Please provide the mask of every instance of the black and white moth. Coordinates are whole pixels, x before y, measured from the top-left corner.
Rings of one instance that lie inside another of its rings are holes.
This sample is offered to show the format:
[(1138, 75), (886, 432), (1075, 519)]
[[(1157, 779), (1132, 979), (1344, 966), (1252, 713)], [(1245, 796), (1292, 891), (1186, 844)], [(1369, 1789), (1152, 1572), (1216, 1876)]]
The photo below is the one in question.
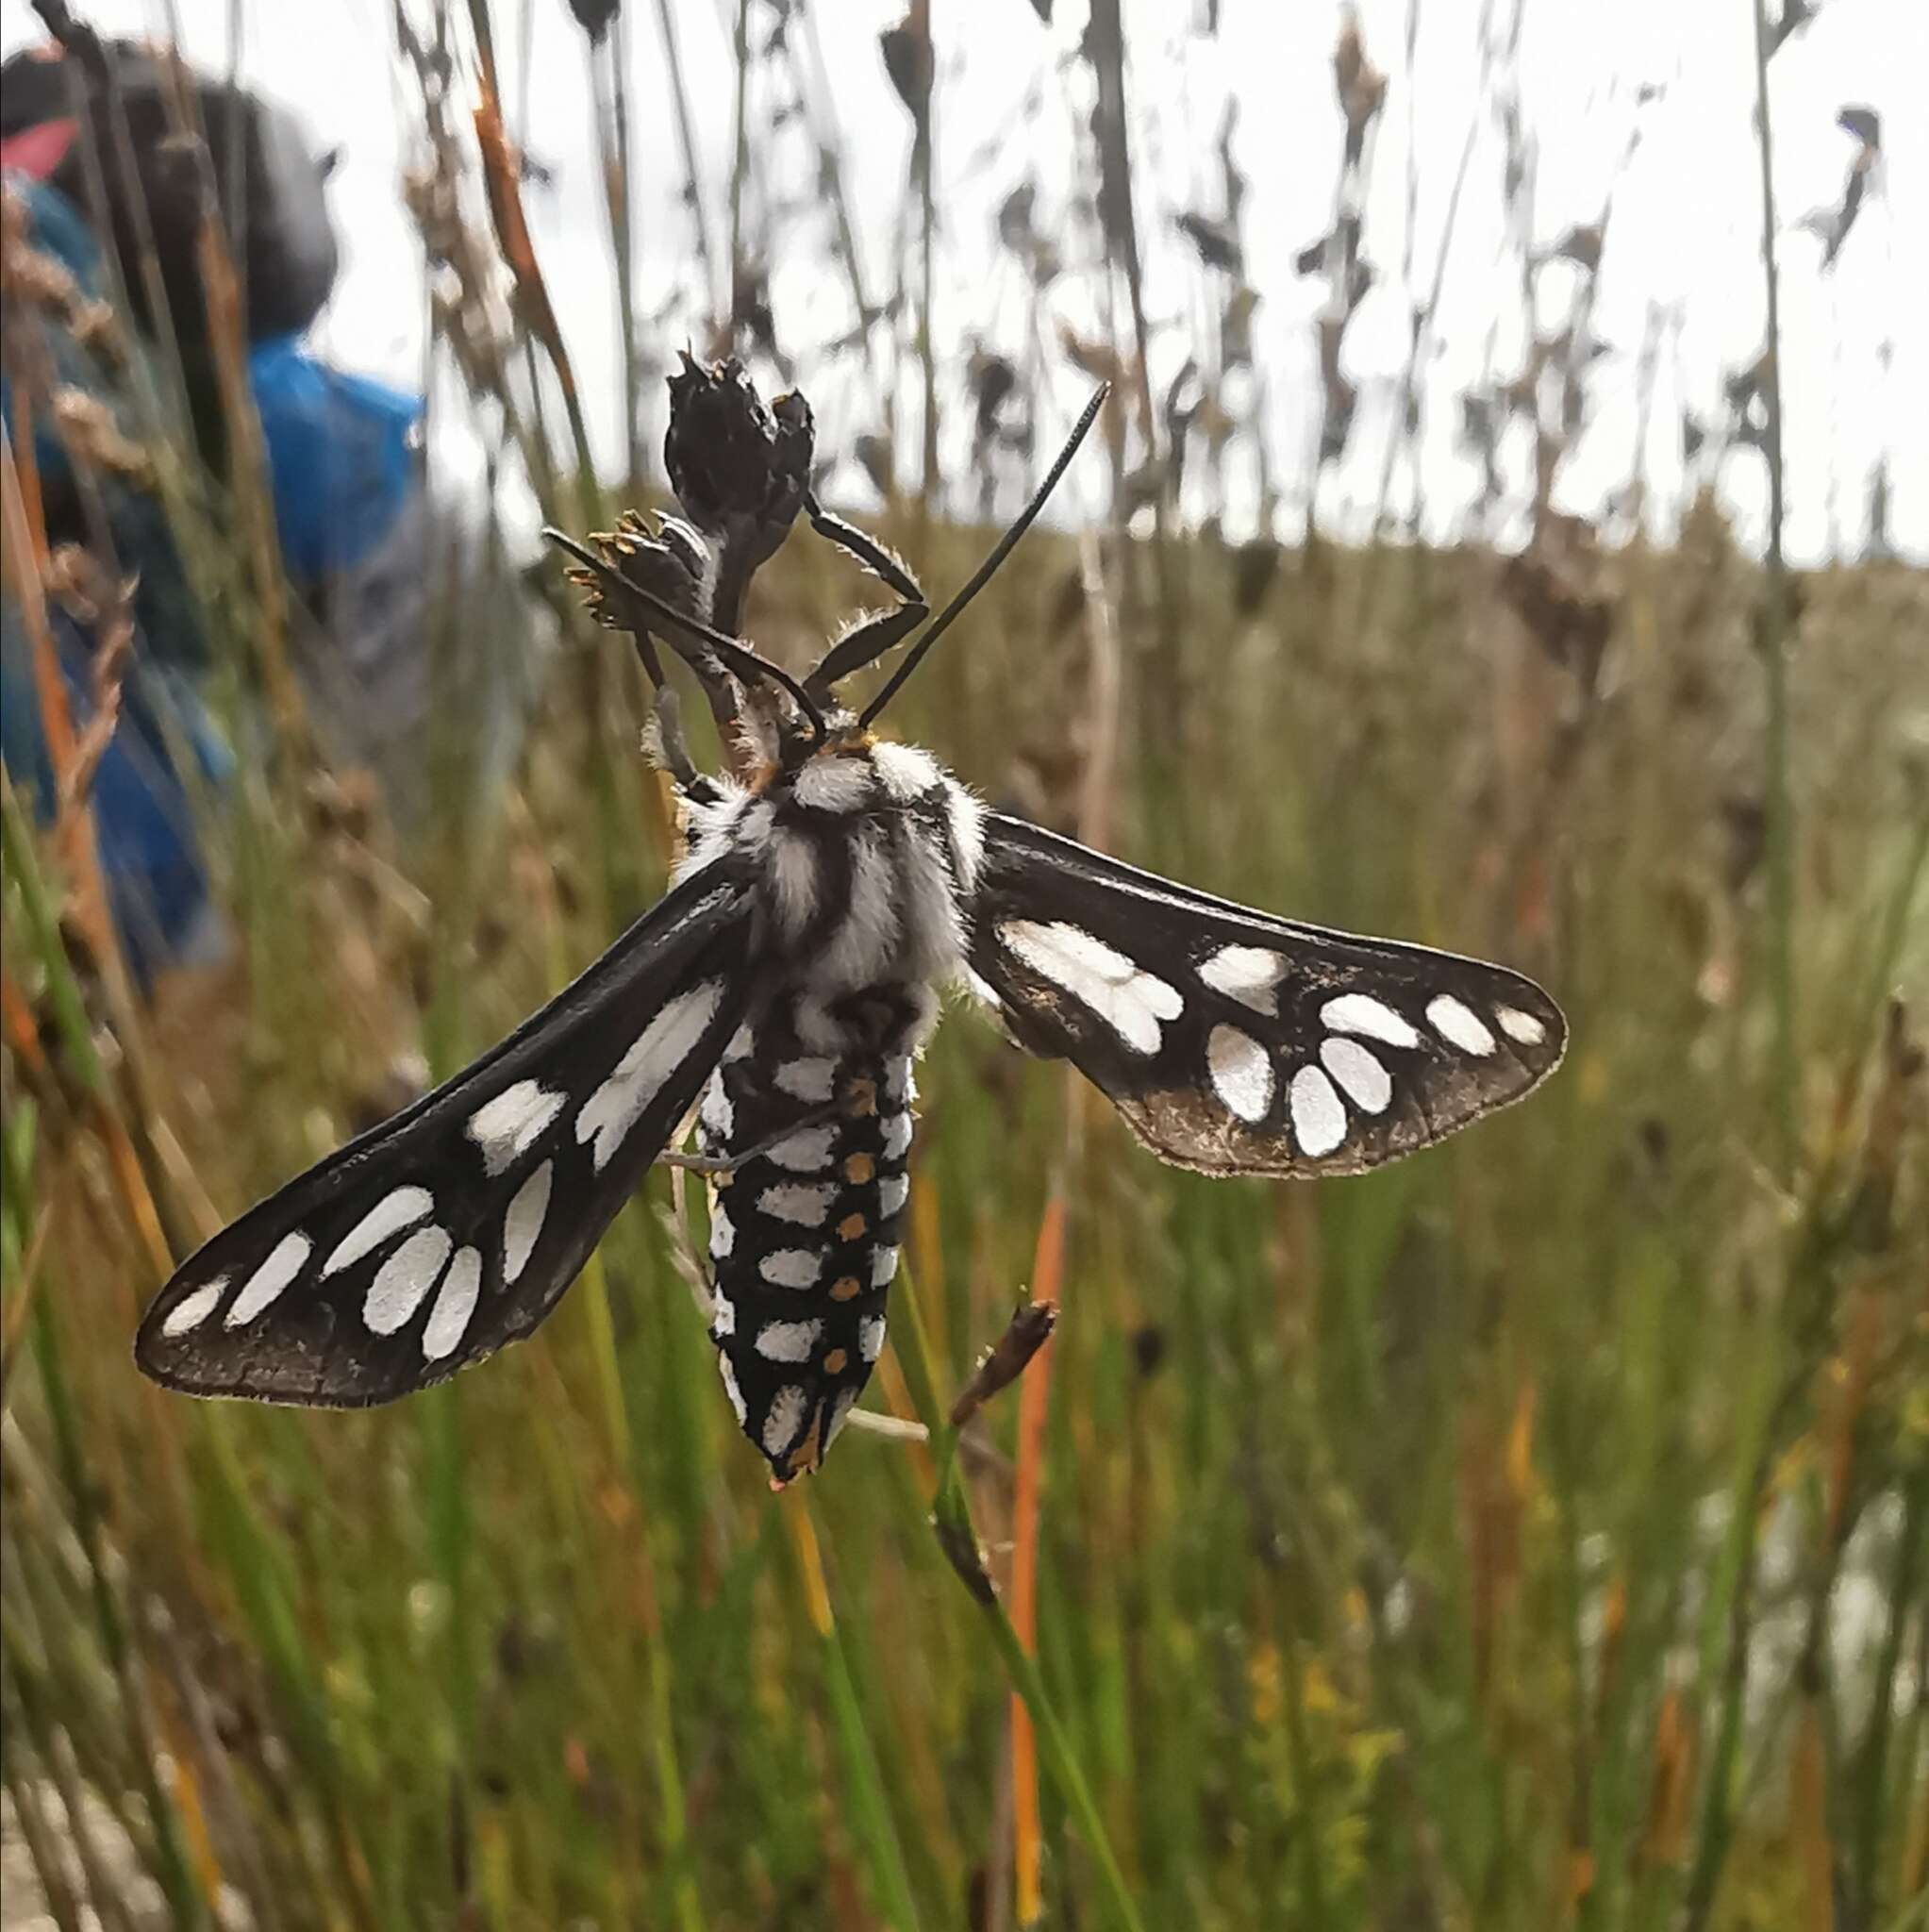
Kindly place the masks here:
[[(1160, 1158), (1211, 1174), (1311, 1177), (1359, 1173), (1422, 1147), (1530, 1091), (1561, 1059), (1566, 1024), (1541, 988), (1505, 967), (1274, 918), (1140, 872), (983, 804), (924, 751), (873, 735), (875, 713), (1035, 514), (1097, 410), (1097, 396), (1027, 512), (860, 717), (837, 704), (835, 683), (902, 641), (926, 614), (923, 593), (898, 558), (795, 491), (814, 525), (879, 575), (903, 601), (845, 634), (800, 685), (658, 591), (676, 576), (715, 580), (715, 539), (671, 523), (580, 556), (606, 608), (658, 633), (701, 671), (782, 691), (760, 708), (769, 753), (744, 779), (700, 775), (672, 744), (688, 846), (669, 891), (580, 977), (482, 1059), (263, 1201), (194, 1254), (149, 1307), (136, 1343), (140, 1367), (176, 1391), (345, 1407), (382, 1403), (436, 1382), (536, 1328), (569, 1286), (621, 1205), (695, 1113), (695, 1154), (678, 1156), (712, 1177), (710, 1333), (738, 1421), (782, 1481), (818, 1466), (879, 1357), (908, 1182), (915, 1062), (938, 1018), (940, 990), (967, 983), (1030, 1053), (1068, 1059), (1109, 1096), (1138, 1137)], [(776, 443), (808, 414), (790, 396), (763, 417)]]

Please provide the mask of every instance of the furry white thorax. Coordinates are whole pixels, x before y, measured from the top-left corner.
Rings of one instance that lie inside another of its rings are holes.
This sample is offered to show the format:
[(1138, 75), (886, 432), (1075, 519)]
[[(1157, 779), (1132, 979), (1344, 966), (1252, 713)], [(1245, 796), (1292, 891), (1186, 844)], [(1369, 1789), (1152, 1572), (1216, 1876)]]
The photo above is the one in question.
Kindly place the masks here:
[(676, 870), (677, 882), (733, 855), (752, 859), (769, 932), (778, 949), (796, 948), (795, 990), (810, 1007), (875, 986), (940, 989), (963, 978), (969, 908), (983, 857), (983, 809), (973, 794), (927, 754), (911, 746), (881, 743), (856, 751), (816, 756), (796, 774), (756, 793), (731, 779), (715, 779), (715, 799), (685, 802), (688, 854)]

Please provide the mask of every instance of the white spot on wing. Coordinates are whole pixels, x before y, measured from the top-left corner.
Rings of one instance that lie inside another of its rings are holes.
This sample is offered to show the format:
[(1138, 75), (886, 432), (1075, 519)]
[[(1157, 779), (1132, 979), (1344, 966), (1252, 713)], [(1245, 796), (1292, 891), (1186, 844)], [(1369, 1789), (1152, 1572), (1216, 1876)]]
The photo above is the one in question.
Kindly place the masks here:
[(774, 1165), (793, 1173), (819, 1173), (828, 1164), (837, 1131), (835, 1124), (801, 1130), (767, 1149), (766, 1158)]
[(897, 802), (907, 802), (929, 791), (939, 783), (940, 774), (935, 760), (924, 751), (911, 745), (890, 742), (880, 742), (873, 747), (872, 759), (886, 794)]
[(890, 1284), (896, 1274), (899, 1251), (895, 1245), (879, 1245), (873, 1253), (872, 1271), (872, 1287), (884, 1288)]
[(885, 1098), (893, 1108), (904, 1108), (916, 1099), (917, 1091), (911, 1057), (900, 1054), (885, 1061)]
[(1398, 1047), (1410, 1048), (1420, 1044), (1421, 1035), (1398, 1011), (1372, 996), (1351, 992), (1327, 1001), (1321, 1008), (1321, 1019), (1330, 1028), (1369, 1038)]
[(913, 1136), (913, 1122), (908, 1113), (898, 1113), (888, 1116), (882, 1124), (882, 1144), (885, 1157), (890, 1159), (901, 1159), (910, 1145)]
[(478, 1249), (466, 1246), (455, 1254), (424, 1331), (422, 1346), (426, 1359), (441, 1359), (453, 1352), (464, 1336), (477, 1302), (484, 1262)]
[(872, 1315), (864, 1318), (860, 1324), (858, 1342), (860, 1355), (866, 1362), (875, 1362), (881, 1353), (886, 1332), (886, 1319), (881, 1315)]
[(734, 1334), (736, 1329), (736, 1307), (734, 1302), (727, 1296), (718, 1291), (712, 1298), (710, 1312), (710, 1331), (713, 1339), (720, 1340)]
[(224, 1327), (233, 1329), (245, 1325), (271, 1305), (288, 1287), (306, 1263), (312, 1249), (312, 1241), (307, 1236), (298, 1232), (285, 1235), (246, 1281), (224, 1319)]
[(759, 1263), (759, 1274), (764, 1280), (773, 1286), (801, 1290), (815, 1287), (821, 1274), (823, 1257), (820, 1253), (806, 1249), (790, 1248), (775, 1250), (764, 1256)]
[(906, 1200), (908, 1191), (908, 1177), (903, 1174), (881, 1177), (877, 1183), (877, 1196), (880, 1214), (887, 1218), (901, 1211)]
[(726, 1259), (734, 1250), (735, 1226), (721, 1198), (713, 1198), (709, 1220), (709, 1252), (713, 1259)]
[(791, 793), (800, 804), (814, 809), (830, 812), (852, 812), (867, 804), (872, 791), (871, 771), (862, 758), (822, 756), (812, 758), (797, 775)]
[(1543, 1023), (1534, 1015), (1507, 1006), (1500, 1006), (1495, 1008), (1495, 1017), (1502, 1030), (1510, 1040), (1524, 1045), (1538, 1045), (1545, 1040), (1546, 1030)]
[(998, 926), (999, 938), (1027, 967), (1078, 999), (1135, 1050), (1148, 1056), (1158, 1051), (1162, 1038), (1159, 1021), (1176, 1018), (1184, 1008), (1179, 991), (1099, 940), (1070, 924), (1008, 921)]
[(822, 1227), (839, 1192), (833, 1183), (798, 1183), (773, 1186), (765, 1189), (758, 1197), (757, 1208), (767, 1216), (807, 1227)]
[(380, 1335), (393, 1334), (409, 1321), (440, 1276), (455, 1244), (448, 1232), (437, 1224), (421, 1229), (403, 1242), (376, 1272), (363, 1302), (363, 1320), (372, 1332)]
[(1277, 1016), (1276, 987), (1288, 970), (1289, 962), (1278, 953), (1263, 948), (1234, 944), (1222, 947), (1199, 966), (1199, 976), (1206, 986), (1263, 1015)]
[(1442, 993), (1430, 1000), (1426, 1009), (1427, 1021), (1440, 1036), (1451, 1044), (1478, 1057), (1489, 1056), (1497, 1047), (1493, 1035), (1477, 1014), (1452, 993)]
[(1322, 1043), (1319, 1056), (1326, 1070), (1345, 1092), (1364, 1111), (1376, 1115), (1386, 1110), (1392, 1094), (1392, 1082), (1381, 1060), (1355, 1041), (1334, 1036)]
[(487, 1174), (492, 1178), (506, 1172), (521, 1155), (528, 1151), (563, 1108), (566, 1096), (529, 1078), (514, 1083), (476, 1110), (465, 1125), (465, 1132), (480, 1150)]
[(764, 1324), (757, 1333), (756, 1346), (758, 1354), (773, 1361), (799, 1364), (809, 1361), (823, 1331), (822, 1320), (812, 1319), (804, 1322), (774, 1321)]
[(729, 1401), (740, 1427), (747, 1423), (747, 1405), (741, 1391), (731, 1360), (727, 1355), (720, 1353), (718, 1357), (721, 1375)]
[(229, 1277), (223, 1274), (195, 1290), (182, 1299), (161, 1323), (161, 1334), (168, 1339), (175, 1339), (194, 1329), (212, 1312), (225, 1290)]
[(1289, 1103), (1293, 1125), (1303, 1153), (1314, 1158), (1334, 1151), (1344, 1140), (1346, 1129), (1345, 1108), (1327, 1074), (1315, 1065), (1300, 1067), (1289, 1086)]
[(806, 1391), (795, 1385), (787, 1385), (779, 1390), (773, 1399), (764, 1418), (761, 1444), (767, 1456), (774, 1459), (783, 1457), (791, 1447), (801, 1431), (806, 1416), (807, 1398)]
[(600, 1174), (667, 1080), (673, 1076), (696, 1045), (714, 1015), (723, 992), (722, 980), (711, 980), (679, 994), (665, 1005), (580, 1110), (575, 1125), (576, 1140), (584, 1144), (593, 1141), (592, 1161)]
[(321, 1271), (324, 1278), (365, 1256), (391, 1236), (415, 1224), (433, 1212), (434, 1201), (429, 1190), (417, 1186), (403, 1186), (386, 1194), (335, 1247)]
[(1250, 1124), (1263, 1119), (1272, 1106), (1275, 1084), (1272, 1061), (1264, 1047), (1241, 1030), (1226, 1024), (1214, 1026), (1207, 1042), (1207, 1060), (1212, 1084), (1225, 1107), (1239, 1119)]
[(832, 1099), (836, 1062), (828, 1058), (802, 1058), (782, 1063), (773, 1074), (773, 1084), (784, 1092), (807, 1103), (827, 1103)]
[(504, 1239), (504, 1283), (513, 1285), (524, 1272), (540, 1234), (549, 1203), (553, 1179), (553, 1164), (546, 1160), (528, 1176), (512, 1200), (505, 1217)]

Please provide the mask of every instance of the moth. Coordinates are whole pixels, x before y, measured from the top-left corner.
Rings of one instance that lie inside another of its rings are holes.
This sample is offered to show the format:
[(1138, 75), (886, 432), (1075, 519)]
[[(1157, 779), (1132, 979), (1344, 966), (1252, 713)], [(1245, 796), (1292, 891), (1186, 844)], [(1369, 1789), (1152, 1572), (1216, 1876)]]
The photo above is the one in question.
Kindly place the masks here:
[[(836, 688), (906, 640), (929, 613), (917, 580), (885, 546), (823, 511), (802, 478), (810, 421), (800, 396), (765, 406), (739, 380), (753, 480), (733, 525), (719, 476), (730, 437), (685, 452), (679, 495), (711, 508), (708, 528), (633, 520), (597, 554), (568, 542), (606, 620), (663, 638), (762, 730), (757, 760), (742, 776), (706, 775), (689, 763), (653, 651), (645, 650), (688, 840), (669, 890), (581, 976), (477, 1062), (267, 1198), (192, 1256), (147, 1309), (136, 1344), (140, 1367), (175, 1391), (323, 1406), (377, 1405), (442, 1380), (541, 1324), (653, 1161), (682, 1160), (708, 1176), (709, 1331), (736, 1417), (780, 1483), (818, 1467), (879, 1358), (907, 1195), (917, 1062), (949, 987), (965, 984), (1030, 1054), (1069, 1059), (1106, 1095), (1153, 1155), (1207, 1174), (1307, 1177), (1357, 1174), (1421, 1148), (1530, 1091), (1562, 1058), (1567, 1026), (1542, 989), (1505, 967), (1275, 918), (1139, 871), (983, 803), (928, 753), (873, 729), (888, 700), (1036, 515), (1097, 411), (1099, 392), (1024, 513), (862, 711), (846, 708)], [(854, 625), (801, 681), (707, 622), (727, 551), (755, 556), (799, 508), (896, 593), (898, 607)], [(694, 1114), (694, 1153), (674, 1151)]]

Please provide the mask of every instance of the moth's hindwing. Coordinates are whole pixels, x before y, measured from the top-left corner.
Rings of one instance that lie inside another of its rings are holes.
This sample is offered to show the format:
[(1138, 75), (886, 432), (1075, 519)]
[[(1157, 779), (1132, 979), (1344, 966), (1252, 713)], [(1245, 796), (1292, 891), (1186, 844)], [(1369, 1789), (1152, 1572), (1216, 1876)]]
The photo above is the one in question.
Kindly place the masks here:
[(988, 813), (984, 867), (973, 911), (972, 967), (996, 996), (1008, 1030), (1029, 1051), (1070, 1059), (1111, 1098), (1146, 1146), (1169, 1161), (1208, 1173), (1313, 1176), (1359, 1173), (1422, 1147), (1526, 1093), (1557, 1066), (1567, 1042), (1564, 1016), (1539, 986), (1508, 969), (1399, 942), (1348, 935), (1270, 917), (1133, 869), (1018, 819)]
[(346, 1145), (216, 1235), (179, 1270), (146, 1311), (135, 1346), (140, 1367), (177, 1391), (357, 1407), (387, 1401), (443, 1378), (536, 1327), (575, 1276), (611, 1218), (688, 1110), (746, 1008), (751, 913), (743, 880), (720, 862), (676, 886), (575, 981), (491, 1053), (412, 1107)]

